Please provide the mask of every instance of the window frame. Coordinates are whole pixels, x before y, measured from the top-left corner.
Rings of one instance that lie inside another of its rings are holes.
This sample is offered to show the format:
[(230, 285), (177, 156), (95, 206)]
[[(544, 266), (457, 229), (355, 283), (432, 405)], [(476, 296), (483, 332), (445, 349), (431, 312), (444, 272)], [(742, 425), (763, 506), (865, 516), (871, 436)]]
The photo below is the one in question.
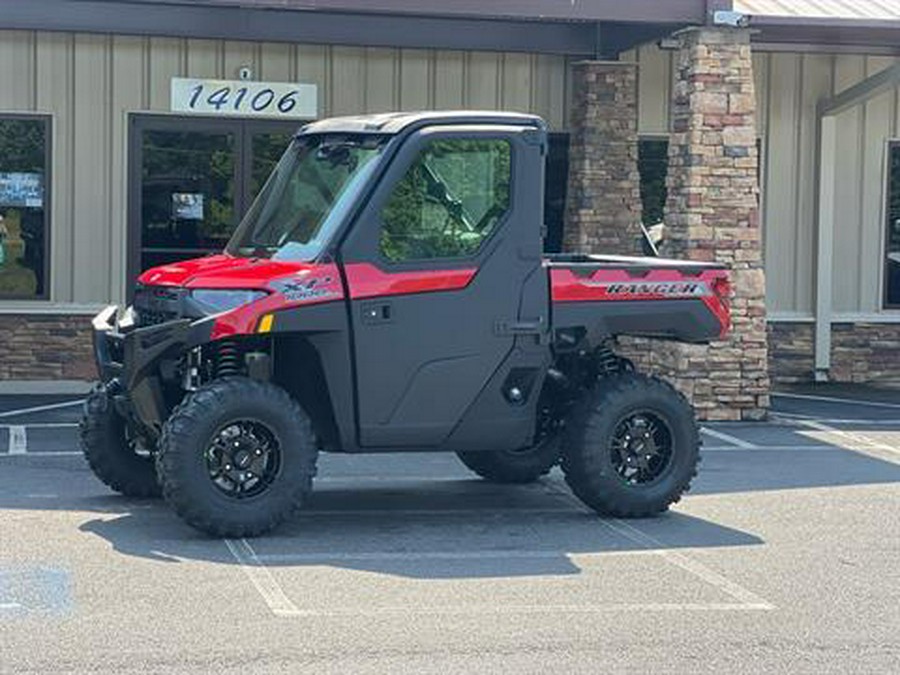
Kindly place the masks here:
[[(515, 190), (516, 150), (511, 138), (503, 135), (467, 136), (463, 134), (444, 135), (440, 134), (434, 138), (425, 140), (411, 161), (404, 169), (399, 179), (392, 184), (384, 199), (378, 206), (378, 232), (375, 238), (376, 252), (380, 264), (397, 268), (417, 269), (424, 265), (434, 264), (440, 266), (461, 262), (471, 262), (481, 257), (492, 241), (496, 239), (497, 233), (505, 228), (513, 210)], [(393, 260), (384, 255), (381, 246), (381, 234), (385, 227), (383, 213), (397, 186), (407, 175), (409, 171), (432, 143), (448, 140), (473, 140), (505, 143), (509, 149), (509, 202), (504, 212), (497, 222), (488, 236), (482, 239), (478, 247), (471, 254), (463, 256), (420, 258), (413, 258), (405, 260)]]
[(45, 124), (44, 161), (44, 180), (43, 221), (44, 233), (43, 256), (43, 290), (42, 294), (16, 295), (10, 295), (0, 294), (0, 303), (11, 301), (24, 301), (47, 302), (51, 300), (52, 272), (51, 260), (53, 189), (53, 168), (52, 164), (54, 141), (54, 120), (52, 114), (37, 112), (7, 111), (0, 111), (0, 120), (16, 120), (41, 121)]
[(889, 280), (889, 271), (888, 256), (890, 245), (890, 229), (889, 225), (891, 194), (891, 177), (892, 155), (894, 151), (900, 152), (900, 138), (888, 138), (885, 145), (886, 149), (884, 165), (884, 190), (882, 204), (881, 228), (883, 226), (881, 252), (879, 264), (881, 279), (881, 288), (880, 309), (885, 312), (894, 313), (900, 311), (900, 301), (893, 303), (888, 302)]

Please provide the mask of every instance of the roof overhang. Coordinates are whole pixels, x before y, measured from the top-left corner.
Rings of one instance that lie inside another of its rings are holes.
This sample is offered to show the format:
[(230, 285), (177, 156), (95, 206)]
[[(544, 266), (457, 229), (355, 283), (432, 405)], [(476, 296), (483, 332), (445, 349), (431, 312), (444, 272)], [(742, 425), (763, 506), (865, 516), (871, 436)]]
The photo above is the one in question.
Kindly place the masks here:
[(753, 38), (755, 42), (774, 45), (790, 45), (856, 47), (862, 49), (876, 48), (891, 51), (900, 51), (900, 0), (732, 0), (733, 9), (748, 16), (750, 25), (757, 31)]
[(386, 47), (533, 52), (587, 58), (615, 58), (619, 52), (641, 43), (658, 39), (689, 23), (702, 23), (709, 0), (558, 0), (311, 0), (30, 0), (23, 2), (6, 2), (0, 15), (0, 28), (160, 36)]

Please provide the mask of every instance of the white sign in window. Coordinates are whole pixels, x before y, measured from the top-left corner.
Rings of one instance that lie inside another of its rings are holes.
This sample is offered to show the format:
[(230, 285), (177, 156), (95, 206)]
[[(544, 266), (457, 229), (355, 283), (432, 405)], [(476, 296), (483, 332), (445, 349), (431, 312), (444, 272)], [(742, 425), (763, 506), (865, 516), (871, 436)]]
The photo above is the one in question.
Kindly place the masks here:
[(217, 80), (185, 78), (171, 78), (171, 110), (177, 112), (210, 115), (232, 115), (296, 119), (315, 119), (317, 115), (317, 85), (310, 84)]

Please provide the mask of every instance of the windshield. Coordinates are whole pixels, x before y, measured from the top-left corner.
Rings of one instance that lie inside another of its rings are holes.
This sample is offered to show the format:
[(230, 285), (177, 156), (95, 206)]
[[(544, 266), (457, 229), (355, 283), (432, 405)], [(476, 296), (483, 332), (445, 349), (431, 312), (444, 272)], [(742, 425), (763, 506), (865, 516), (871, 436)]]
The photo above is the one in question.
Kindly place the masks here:
[(331, 238), (345, 211), (376, 166), (374, 160), (380, 153), (386, 141), (385, 137), (366, 135), (331, 134), (298, 137), (291, 144), (229, 242), (226, 251), (232, 255), (246, 257), (262, 257), (284, 260), (310, 260), (316, 257)]

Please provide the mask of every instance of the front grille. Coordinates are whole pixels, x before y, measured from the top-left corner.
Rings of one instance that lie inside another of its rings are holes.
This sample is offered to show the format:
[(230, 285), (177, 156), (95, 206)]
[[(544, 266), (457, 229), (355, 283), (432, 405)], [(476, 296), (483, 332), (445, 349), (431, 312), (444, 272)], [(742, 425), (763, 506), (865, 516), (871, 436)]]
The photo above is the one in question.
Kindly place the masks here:
[(153, 326), (180, 318), (181, 314), (181, 307), (182, 289), (177, 289), (155, 286), (140, 286), (135, 290), (134, 309), (137, 327)]
[(178, 318), (177, 313), (148, 310), (136, 310), (137, 326), (143, 327), (161, 324)]

